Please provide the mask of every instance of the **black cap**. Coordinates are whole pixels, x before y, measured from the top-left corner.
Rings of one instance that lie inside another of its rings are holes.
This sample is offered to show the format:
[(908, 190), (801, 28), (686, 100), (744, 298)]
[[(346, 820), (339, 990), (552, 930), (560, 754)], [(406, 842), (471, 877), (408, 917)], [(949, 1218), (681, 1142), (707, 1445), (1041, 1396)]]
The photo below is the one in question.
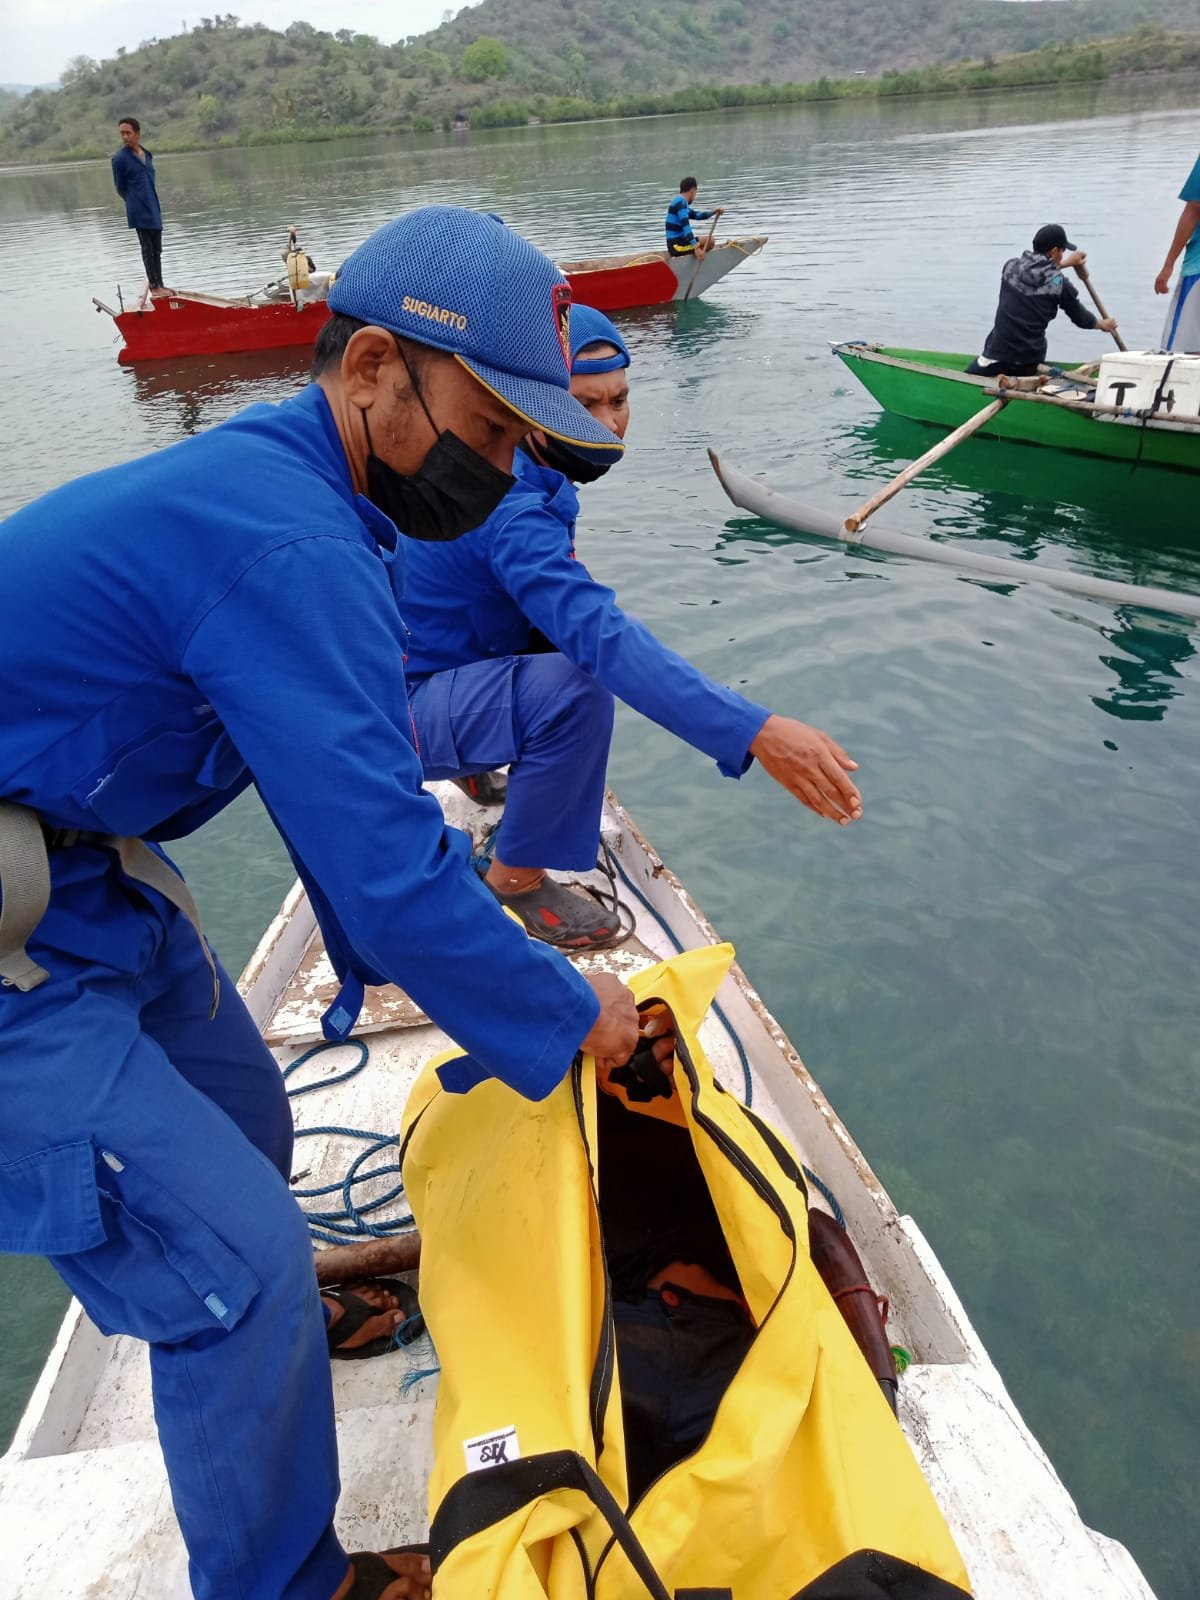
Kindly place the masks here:
[(1047, 224), (1040, 228), (1033, 238), (1032, 247), (1035, 252), (1044, 254), (1055, 248), (1072, 251), (1078, 248), (1068, 240), (1066, 232), (1060, 224)]

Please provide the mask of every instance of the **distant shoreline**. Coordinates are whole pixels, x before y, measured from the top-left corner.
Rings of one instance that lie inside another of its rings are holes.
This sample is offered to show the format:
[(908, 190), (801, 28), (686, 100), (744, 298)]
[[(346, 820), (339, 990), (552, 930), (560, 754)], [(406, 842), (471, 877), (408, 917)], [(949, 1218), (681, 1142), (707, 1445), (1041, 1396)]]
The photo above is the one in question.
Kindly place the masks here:
[[(265, 148), (383, 138), (432, 139), (460, 138), (467, 133), (508, 133), (528, 128), (642, 121), (661, 117), (713, 115), (733, 111), (819, 106), (844, 103), (945, 101), (1018, 93), (1146, 82), (1200, 80), (1200, 49), (1196, 61), (1183, 66), (1100, 73), (1093, 77), (1050, 77), (1040, 80), (975, 83), (957, 82), (909, 88), (890, 85), (889, 76), (829, 81), (827, 91), (818, 88), (825, 80), (801, 84), (737, 85), (715, 90), (697, 85), (696, 99), (715, 93), (747, 96), (727, 103), (665, 106), (652, 110), (618, 113), (598, 109), (595, 115), (532, 117), (519, 121), (476, 120), (465, 127), (420, 128), (402, 125), (371, 127), (352, 125), (310, 129), (263, 130), (246, 136), (175, 143), (165, 139), (153, 140), (155, 156)], [(0, 173), (109, 160), (112, 153), (92, 146), (0, 163)], [(929, 69), (916, 69), (913, 74), (893, 74), (900, 80)], [(1003, 58), (997, 69), (1021, 58)], [(973, 72), (992, 70), (973, 65)]]

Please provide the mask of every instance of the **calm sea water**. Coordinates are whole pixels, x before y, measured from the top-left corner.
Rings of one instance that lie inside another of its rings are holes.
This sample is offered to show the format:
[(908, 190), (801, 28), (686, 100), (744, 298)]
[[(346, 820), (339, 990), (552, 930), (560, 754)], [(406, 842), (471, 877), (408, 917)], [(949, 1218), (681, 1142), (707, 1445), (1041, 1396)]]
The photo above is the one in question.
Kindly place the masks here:
[[(653, 726), (619, 715), (612, 781), (726, 935), (897, 1199), (926, 1229), (1022, 1409), (1092, 1522), (1131, 1546), (1163, 1600), (1191, 1600), (1200, 1590), (1197, 1416), (1200, 1412), (1200, 1089), (1195, 978), (1200, 952), (1196, 838), (1200, 767), (1200, 689), (1194, 628), (1030, 588), (968, 582), (912, 564), (818, 546), (732, 511), (706, 466), (706, 445), (812, 500), (849, 508), (932, 441), (926, 429), (884, 416), (827, 352), (826, 340), (851, 336), (975, 352), (989, 325), (999, 267), (1045, 220), (1060, 219), (1089, 251), (1094, 278), (1134, 348), (1157, 342), (1164, 308), (1151, 291), (1195, 149), (1200, 87), (1109, 88), (1068, 95), (822, 109), (162, 158), (168, 282), (238, 292), (273, 277), (288, 222), (325, 267), (396, 210), (433, 199), (487, 207), (563, 257), (656, 246), (661, 215), (682, 171), (695, 169), (734, 231), (771, 233), (771, 245), (703, 302), (623, 319), (636, 362), (628, 460), (586, 496), (580, 552), (668, 642), (757, 699), (830, 729), (859, 760), (867, 816), (848, 831), (819, 823), (757, 773), (737, 786)], [(68, 478), (165, 444), (302, 382), (303, 362), (286, 356), (198, 361), (159, 371), (118, 369), (110, 324), (88, 302), (137, 285), (140, 265), (102, 164), (0, 173), (0, 256), (6, 267), (0, 346), (1, 513)], [(908, 490), (889, 515), (894, 527), (1017, 557), (1200, 591), (1200, 528), (1195, 481), (974, 440)], [(265, 818), (246, 800), (179, 850), (228, 965), (242, 963), (291, 877)], [(43, 1263), (0, 1259), (0, 1434), (14, 1423), (47, 1351), (66, 1297)], [(1056, 347), (1069, 356), (1098, 355), (1106, 341), (1068, 329)]]

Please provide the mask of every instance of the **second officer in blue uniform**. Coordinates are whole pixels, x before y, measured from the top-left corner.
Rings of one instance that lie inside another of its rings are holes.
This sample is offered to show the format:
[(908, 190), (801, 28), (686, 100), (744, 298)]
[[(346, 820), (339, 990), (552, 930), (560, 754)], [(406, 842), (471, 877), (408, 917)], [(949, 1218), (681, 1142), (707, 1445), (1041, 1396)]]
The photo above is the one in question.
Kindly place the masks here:
[[(488, 886), (544, 941), (566, 947), (602, 946), (620, 936), (611, 910), (549, 878), (545, 868), (587, 870), (595, 864), (615, 696), (712, 758), (725, 776), (740, 777), (754, 760), (817, 814), (845, 823), (862, 813), (859, 792), (847, 774), (855, 765), (832, 739), (813, 727), (779, 715), (714, 681), (658, 640), (575, 556), (575, 526), (580, 504), (576, 484), (598, 478), (609, 464), (540, 430), (516, 453), (517, 484), (482, 526), (453, 544), (407, 543), (404, 613), (413, 633), (407, 677), (426, 775), (458, 778), (511, 762), (506, 805), (487, 875)], [(613, 322), (595, 309), (576, 305), (571, 318), (572, 391), (597, 419), (623, 437), (628, 421), (628, 348)]]

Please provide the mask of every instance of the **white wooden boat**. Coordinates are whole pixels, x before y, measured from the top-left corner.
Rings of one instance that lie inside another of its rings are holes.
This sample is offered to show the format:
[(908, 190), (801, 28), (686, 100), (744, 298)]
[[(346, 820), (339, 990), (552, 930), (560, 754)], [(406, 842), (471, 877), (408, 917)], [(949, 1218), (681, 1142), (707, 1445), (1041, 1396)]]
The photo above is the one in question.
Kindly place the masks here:
[[(742, 1093), (743, 1054), (753, 1081), (753, 1101), (836, 1194), (877, 1290), (891, 1300), (890, 1335), (915, 1357), (900, 1383), (901, 1422), (965, 1558), (978, 1600), (1154, 1600), (1151, 1591), (1124, 1547), (1087, 1528), (1051, 1464), (1020, 1417), (952, 1287), (913, 1219), (900, 1215), (762, 1000), (735, 966), (702, 1033), (705, 1048), (724, 1084)], [(153, 1422), (146, 1348), (131, 1339), (101, 1337), (73, 1302), (0, 1471), (0, 1595), (6, 1600), (185, 1600), (191, 1591)], [(377, 1549), (423, 1537), (436, 1376), (404, 1383), (433, 1360), (426, 1340), (391, 1355), (332, 1367), (340, 1437), (342, 1492), (337, 1525), (347, 1548)], [(369, 1046), (369, 1067), (340, 1085), (296, 1099), (297, 1126), (397, 1130), (407, 1093), (422, 1063), (447, 1047), (446, 1038), (397, 990), (371, 991), (358, 1033)], [(297, 885), (265, 935), (240, 981), (250, 1010), (284, 1066), (320, 1038), (319, 1019), (335, 987), (307, 899)], [(621, 973), (718, 938), (690, 896), (610, 796), (603, 828), (638, 916), (635, 938), (617, 950), (585, 960)], [(322, 1135), (299, 1142), (296, 1163), (310, 1186), (340, 1178), (363, 1147)], [(479, 833), (489, 817), (450, 786), (436, 786), (450, 820)], [(340, 1049), (314, 1058), (306, 1076), (336, 1077), (352, 1059)]]

